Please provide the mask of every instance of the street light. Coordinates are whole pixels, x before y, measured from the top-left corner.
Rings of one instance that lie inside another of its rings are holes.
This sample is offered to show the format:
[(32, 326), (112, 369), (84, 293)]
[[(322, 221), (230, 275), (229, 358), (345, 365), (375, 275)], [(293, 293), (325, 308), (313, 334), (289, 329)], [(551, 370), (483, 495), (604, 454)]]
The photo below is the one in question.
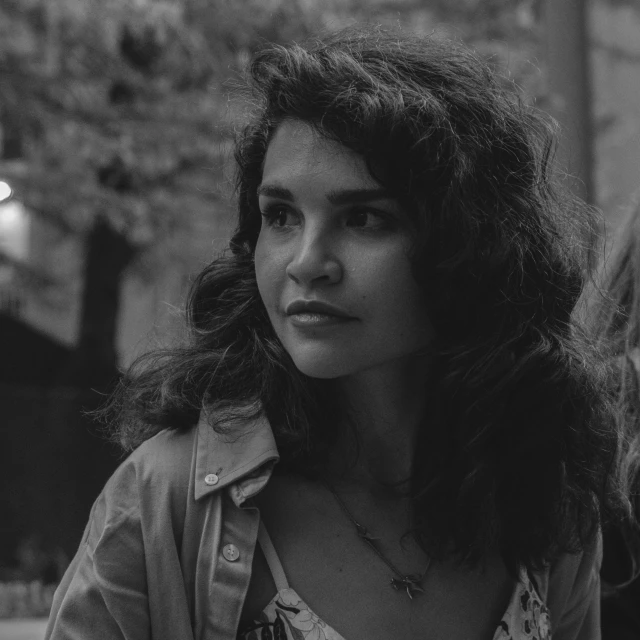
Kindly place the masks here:
[(0, 203), (1, 203), (11, 198), (13, 191), (8, 183), (4, 181), (0, 180)]
[(0, 180), (0, 253), (19, 260), (24, 260), (28, 259), (29, 241), (29, 232), (30, 222), (28, 212), (21, 202), (13, 197), (13, 191), (6, 181)]

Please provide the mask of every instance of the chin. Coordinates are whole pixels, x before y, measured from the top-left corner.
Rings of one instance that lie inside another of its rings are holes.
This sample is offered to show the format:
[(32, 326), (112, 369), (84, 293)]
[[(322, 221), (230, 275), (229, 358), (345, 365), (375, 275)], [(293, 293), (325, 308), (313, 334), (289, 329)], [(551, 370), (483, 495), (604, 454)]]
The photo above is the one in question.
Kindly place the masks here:
[(353, 367), (343, 363), (327, 362), (320, 360), (315, 360), (309, 361), (306, 359), (298, 359), (294, 358), (294, 364), (299, 371), (308, 377), (322, 379), (333, 379), (345, 376), (354, 373)]
[(355, 373), (360, 369), (352, 359), (345, 358), (343, 354), (327, 353), (318, 353), (315, 349), (300, 353), (290, 353), (293, 361), (297, 369), (303, 374), (311, 378), (326, 379), (335, 379)]

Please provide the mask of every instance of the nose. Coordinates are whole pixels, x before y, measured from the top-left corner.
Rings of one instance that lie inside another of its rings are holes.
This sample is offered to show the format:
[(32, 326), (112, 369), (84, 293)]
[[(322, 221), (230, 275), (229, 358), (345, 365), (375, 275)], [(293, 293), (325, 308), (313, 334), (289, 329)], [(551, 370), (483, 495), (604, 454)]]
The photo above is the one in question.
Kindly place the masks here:
[(339, 283), (343, 276), (343, 268), (336, 254), (336, 247), (330, 236), (325, 232), (308, 227), (299, 237), (294, 253), (286, 268), (287, 276), (297, 284), (307, 286)]

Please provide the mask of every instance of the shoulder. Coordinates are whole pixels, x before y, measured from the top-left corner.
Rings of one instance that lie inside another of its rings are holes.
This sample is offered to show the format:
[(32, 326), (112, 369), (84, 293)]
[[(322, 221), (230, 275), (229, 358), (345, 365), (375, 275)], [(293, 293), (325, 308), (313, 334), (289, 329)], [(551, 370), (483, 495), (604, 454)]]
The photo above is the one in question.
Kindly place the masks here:
[(150, 637), (150, 618), (172, 610), (170, 630), (164, 637), (187, 637), (184, 630), (190, 628), (188, 611), (182, 587), (184, 581), (180, 560), (188, 499), (192, 453), (196, 438), (194, 429), (186, 432), (163, 431), (144, 443), (124, 460), (108, 481), (95, 502), (80, 546), (55, 595), (47, 636), (53, 638), (125, 638)]
[(549, 609), (555, 638), (599, 638), (600, 569), (602, 562), (602, 537), (600, 532), (591, 544), (580, 553), (563, 555), (546, 570), (537, 576), (542, 597), (546, 602)]
[(602, 560), (602, 537), (600, 532), (592, 543), (582, 552), (578, 554), (566, 554), (550, 567), (549, 574), (549, 598), (569, 604), (579, 598), (586, 590), (593, 589), (598, 582)]
[(135, 470), (137, 476), (142, 482), (149, 481), (171, 484), (188, 484), (190, 471), (197, 438), (197, 429), (194, 427), (185, 431), (181, 431), (165, 429), (143, 443), (122, 463), (121, 468), (129, 467)]
[(94, 506), (92, 516), (94, 524), (98, 523), (103, 527), (125, 522), (138, 521), (141, 526), (144, 521), (155, 520), (162, 517), (168, 517), (172, 520), (184, 513), (191, 479), (196, 437), (196, 428), (183, 432), (168, 430), (163, 430), (142, 444), (124, 460), (109, 479)]

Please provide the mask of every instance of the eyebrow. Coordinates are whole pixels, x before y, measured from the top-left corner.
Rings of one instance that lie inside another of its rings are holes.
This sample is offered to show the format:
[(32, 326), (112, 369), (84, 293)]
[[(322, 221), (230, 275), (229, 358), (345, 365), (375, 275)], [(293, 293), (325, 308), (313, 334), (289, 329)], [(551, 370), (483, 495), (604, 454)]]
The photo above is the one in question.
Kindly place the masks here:
[[(365, 189), (348, 189), (330, 192), (327, 196), (327, 200), (332, 204), (337, 205), (351, 204), (367, 202), (374, 200), (387, 199), (395, 199), (389, 191), (381, 187)], [(293, 202), (295, 199), (291, 191), (278, 185), (261, 184), (257, 190), (257, 196), (263, 196), (277, 198)]]

